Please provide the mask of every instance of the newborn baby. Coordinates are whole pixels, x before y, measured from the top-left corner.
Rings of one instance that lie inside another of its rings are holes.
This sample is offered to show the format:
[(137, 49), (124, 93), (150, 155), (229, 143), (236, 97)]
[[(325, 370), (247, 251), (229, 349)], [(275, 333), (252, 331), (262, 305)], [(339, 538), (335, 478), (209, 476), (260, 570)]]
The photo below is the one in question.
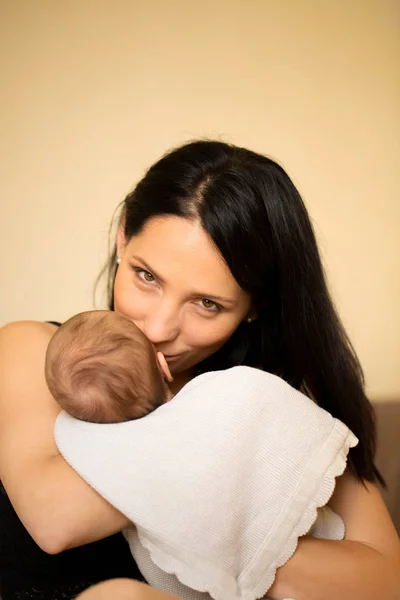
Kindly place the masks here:
[[(46, 376), (51, 393), (69, 414), (61, 413), (56, 423), (55, 438), (61, 453), (89, 484), (134, 523), (135, 527), (126, 531), (126, 537), (140, 570), (150, 584), (187, 600), (253, 600), (263, 597), (272, 584), (277, 568), (290, 558), (300, 537), (305, 534), (339, 540), (344, 538), (344, 523), (326, 505), (333, 491), (336, 477), (344, 472), (348, 450), (358, 442), (347, 427), (281, 379), (269, 373), (243, 366), (223, 371), (206, 373), (193, 379), (167, 405), (162, 407), (172, 396), (164, 379), (172, 380), (164, 358), (133, 323), (119, 314), (106, 311), (79, 314), (65, 323), (51, 340), (46, 357)], [(127, 421), (119, 426), (89, 423), (84, 421), (110, 422)], [(148, 419), (137, 419), (160, 406)]]
[(48, 388), (55, 399), (67, 413), (81, 420), (99, 423), (114, 423), (140, 418), (171, 399), (172, 395), (165, 381), (173, 381), (168, 366), (162, 353), (157, 353), (154, 346), (135, 324), (123, 315), (110, 311), (91, 311), (76, 315), (65, 322), (56, 332), (51, 340), (46, 353), (45, 372)]
[(348, 450), (358, 442), (347, 427), (279, 377), (250, 367), (240, 366), (228, 370), (205, 373), (191, 380), (168, 402), (144, 418), (111, 425), (88, 423), (61, 412), (55, 425), (55, 437), (58, 448), (66, 460), (92, 487), (135, 525), (125, 532), (133, 556), (143, 576), (148, 583), (186, 600), (255, 600), (265, 596), (274, 579), (276, 570), (292, 556), (300, 536), (307, 534), (337, 540), (344, 538), (344, 522), (326, 506), (334, 490), (336, 478), (344, 472)]

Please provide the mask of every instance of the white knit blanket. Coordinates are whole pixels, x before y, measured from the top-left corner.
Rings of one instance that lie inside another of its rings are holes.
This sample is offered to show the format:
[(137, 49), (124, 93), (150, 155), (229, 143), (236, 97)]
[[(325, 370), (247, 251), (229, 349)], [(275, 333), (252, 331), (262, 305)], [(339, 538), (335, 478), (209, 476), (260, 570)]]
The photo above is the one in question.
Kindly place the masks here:
[(317, 509), (326, 505), (332, 494), (337, 476), (343, 473), (349, 448), (357, 445), (357, 440), (347, 427), (278, 377), (249, 367), (236, 367), (228, 370), (204, 374), (194, 379), (177, 394), (173, 400), (142, 419), (119, 424), (93, 424), (77, 420), (62, 412), (56, 422), (55, 437), (60, 453), (88, 483), (136, 525), (126, 533), (129, 545), (141, 571), (150, 584), (188, 600), (199, 600), (210, 596), (217, 600), (256, 600), (264, 596), (273, 582), (277, 568), (285, 563), (295, 551), (298, 538), (308, 532), (315, 522), (314, 534), (339, 539), (343, 537), (343, 524), (337, 516), (325, 510), (325, 524), (318, 526)]

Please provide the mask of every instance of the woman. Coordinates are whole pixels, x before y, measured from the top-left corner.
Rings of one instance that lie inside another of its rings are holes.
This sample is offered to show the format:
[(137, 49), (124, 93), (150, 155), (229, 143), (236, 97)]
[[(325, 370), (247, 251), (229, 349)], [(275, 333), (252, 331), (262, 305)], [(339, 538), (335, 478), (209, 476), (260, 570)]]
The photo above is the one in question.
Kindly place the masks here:
[[(381, 479), (374, 465), (375, 435), (372, 409), (364, 393), (361, 368), (329, 298), (312, 226), (300, 196), (284, 170), (269, 159), (249, 151), (218, 142), (199, 141), (181, 147), (156, 162), (124, 202), (115, 248), (109, 263), (110, 307), (132, 319), (166, 357), (173, 376), (175, 393), (198, 372), (244, 364), (273, 372), (310, 396), (352, 430), (361, 442), (350, 454), (348, 472), (339, 480), (330, 505), (346, 523), (346, 540), (339, 542), (302, 537), (294, 556), (278, 571), (275, 583), (268, 593), (269, 598), (377, 600), (399, 598), (400, 544), (376, 485)], [(4, 327), (0, 335), (0, 477), (18, 517), (37, 544), (47, 553), (56, 554), (110, 536), (129, 525), (126, 518), (93, 491), (64, 461), (53, 442), (53, 427), (59, 408), (46, 388), (43, 371), (45, 353), (55, 325), (20, 321)], [(115, 575), (139, 577), (132, 566), (132, 572)]]

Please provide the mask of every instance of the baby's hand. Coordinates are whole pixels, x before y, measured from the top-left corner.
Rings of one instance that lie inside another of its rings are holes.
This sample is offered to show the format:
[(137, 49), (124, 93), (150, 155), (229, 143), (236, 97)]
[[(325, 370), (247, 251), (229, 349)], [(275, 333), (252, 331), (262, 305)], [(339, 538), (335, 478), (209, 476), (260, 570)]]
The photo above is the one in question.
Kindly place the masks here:
[(168, 364), (162, 352), (157, 352), (157, 357), (162, 373), (164, 377), (169, 383), (173, 382), (173, 378), (170, 372)]

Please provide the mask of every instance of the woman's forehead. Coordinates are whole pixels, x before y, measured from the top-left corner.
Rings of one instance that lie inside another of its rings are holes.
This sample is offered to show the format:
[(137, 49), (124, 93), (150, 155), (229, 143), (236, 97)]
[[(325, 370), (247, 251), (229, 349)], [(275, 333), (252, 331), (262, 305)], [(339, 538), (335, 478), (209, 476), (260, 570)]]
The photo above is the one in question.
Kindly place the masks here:
[(127, 250), (132, 258), (142, 260), (153, 274), (168, 284), (172, 284), (176, 282), (184, 282), (186, 288), (195, 289), (199, 292), (229, 297), (236, 299), (244, 293), (234, 278), (223, 258), (211, 240), (198, 221), (191, 221), (177, 216), (166, 216), (152, 219), (146, 226), (139, 235), (132, 238), (127, 246)]

